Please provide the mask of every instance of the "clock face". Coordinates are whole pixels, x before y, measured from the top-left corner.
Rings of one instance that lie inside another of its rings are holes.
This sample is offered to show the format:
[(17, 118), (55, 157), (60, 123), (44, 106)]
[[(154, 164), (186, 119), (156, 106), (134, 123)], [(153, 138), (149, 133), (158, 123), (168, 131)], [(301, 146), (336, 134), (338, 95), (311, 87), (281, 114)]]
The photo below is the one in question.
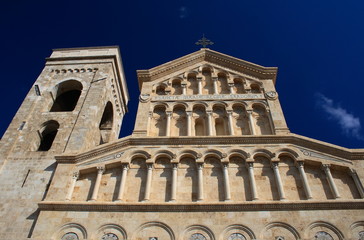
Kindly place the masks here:
[(118, 240), (118, 238), (115, 234), (111, 233), (106, 233), (108, 234), (103, 235), (101, 239), (104, 240)]

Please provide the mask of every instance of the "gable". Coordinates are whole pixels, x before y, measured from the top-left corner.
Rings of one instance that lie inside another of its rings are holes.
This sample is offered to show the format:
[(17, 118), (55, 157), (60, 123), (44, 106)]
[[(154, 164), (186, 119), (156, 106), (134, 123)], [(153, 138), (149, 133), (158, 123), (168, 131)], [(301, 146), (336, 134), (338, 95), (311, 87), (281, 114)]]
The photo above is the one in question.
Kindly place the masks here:
[(208, 49), (203, 49), (177, 59), (158, 66), (148, 70), (137, 70), (139, 86), (141, 88), (144, 82), (149, 82), (170, 77), (173, 75), (180, 75), (189, 70), (193, 70), (204, 65), (209, 65), (215, 68), (224, 70), (234, 75), (238, 75), (253, 79), (266, 80), (272, 80), (275, 84), (277, 72), (277, 67), (265, 67), (236, 58), (224, 54)]

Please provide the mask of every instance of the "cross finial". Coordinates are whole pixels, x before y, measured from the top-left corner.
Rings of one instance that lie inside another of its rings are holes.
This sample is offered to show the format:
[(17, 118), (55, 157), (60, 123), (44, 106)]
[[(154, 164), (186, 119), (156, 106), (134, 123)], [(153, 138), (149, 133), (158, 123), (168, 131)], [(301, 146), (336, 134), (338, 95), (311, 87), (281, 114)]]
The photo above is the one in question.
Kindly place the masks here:
[(208, 39), (204, 37), (206, 36), (203, 34), (203, 37), (194, 44), (198, 45), (202, 45), (203, 48), (206, 48), (207, 45), (213, 45), (214, 43)]

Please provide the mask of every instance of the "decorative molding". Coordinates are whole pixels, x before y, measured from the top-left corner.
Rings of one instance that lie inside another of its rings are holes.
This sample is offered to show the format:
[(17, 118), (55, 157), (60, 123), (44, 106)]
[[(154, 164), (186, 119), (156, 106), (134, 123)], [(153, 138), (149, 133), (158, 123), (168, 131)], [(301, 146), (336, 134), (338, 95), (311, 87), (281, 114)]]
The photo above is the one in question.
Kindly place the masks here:
[(297, 148), (304, 154), (302, 155), (314, 158), (318, 158), (326, 160), (334, 161), (339, 162), (343, 162), (347, 163), (350, 161), (344, 160), (343, 160), (335, 158), (319, 153), (311, 151), (306, 149), (301, 148)]
[(84, 163), (79, 165), (80, 166), (85, 166), (97, 163), (99, 163), (111, 160), (118, 158), (120, 158), (124, 153), (125, 152), (121, 152), (111, 155), (103, 157), (99, 159), (97, 159), (87, 162)]
[(150, 94), (140, 94), (139, 99), (139, 101), (144, 103), (149, 101), (150, 99)]
[(278, 96), (277, 92), (273, 91), (269, 91), (265, 93), (265, 96), (270, 100), (275, 100), (279, 97)]
[(193, 100), (191, 101), (200, 100), (227, 100), (246, 99), (246, 100), (253, 99), (265, 99), (263, 94), (222, 94), (220, 95), (216, 94), (214, 95), (170, 95), (154, 96), (150, 99), (153, 101), (176, 101), (180, 100), (184, 101)]
[(119, 211), (126, 212), (132, 212), (136, 211), (141, 212), (213, 212), (228, 211), (232, 212), (237, 211), (243, 211), (247, 210), (252, 211), (270, 211), (309, 210), (332, 210), (336, 211), (338, 209), (344, 210), (345, 209), (364, 209), (364, 200), (352, 201), (342, 201), (334, 200), (336, 201), (314, 202), (303, 201), (301, 202), (260, 202), (228, 203), (225, 202), (213, 204), (192, 203), (188, 204), (184, 203), (170, 202), (161, 204), (155, 203), (151, 204), (146, 202), (137, 204), (131, 204), (120, 202), (101, 203), (97, 202), (49, 202), (45, 201), (38, 203), (40, 210), (49, 211), (111, 211), (115, 212)]

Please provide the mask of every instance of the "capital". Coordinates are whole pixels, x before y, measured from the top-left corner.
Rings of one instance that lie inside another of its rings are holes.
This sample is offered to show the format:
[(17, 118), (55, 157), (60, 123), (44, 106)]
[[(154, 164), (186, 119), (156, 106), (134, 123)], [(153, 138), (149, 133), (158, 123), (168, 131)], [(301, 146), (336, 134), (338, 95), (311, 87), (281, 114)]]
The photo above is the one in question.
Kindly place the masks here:
[(106, 169), (102, 166), (98, 166), (97, 169), (98, 174), (103, 174), (105, 170)]
[(74, 174), (72, 175), (73, 179), (78, 179), (79, 175), (79, 172), (77, 171), (72, 173)]

